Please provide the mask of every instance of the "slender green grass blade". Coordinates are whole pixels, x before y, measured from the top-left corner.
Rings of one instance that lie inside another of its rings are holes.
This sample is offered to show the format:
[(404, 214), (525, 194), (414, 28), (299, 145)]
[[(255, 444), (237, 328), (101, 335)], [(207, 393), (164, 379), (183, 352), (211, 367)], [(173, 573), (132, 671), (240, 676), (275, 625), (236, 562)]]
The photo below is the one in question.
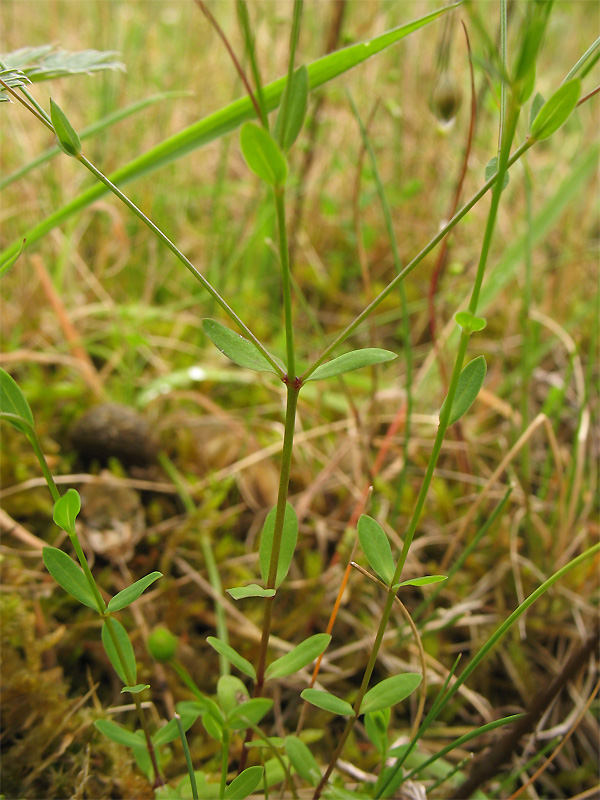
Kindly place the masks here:
[[(243, 122), (254, 118), (254, 109), (249, 97), (243, 97), (172, 136), (118, 170), (109, 177), (111, 181), (121, 187), (126, 183), (153, 171), (238, 128)], [(435, 20), (461, 3), (460, 2), (438, 9), (418, 19), (389, 31), (368, 41), (343, 49), (319, 59), (308, 66), (310, 90), (314, 90)], [(107, 188), (103, 184), (97, 183), (60, 209), (30, 229), (25, 237), (29, 245), (42, 238), (45, 234), (107, 193)], [(269, 112), (279, 105), (287, 77), (283, 77), (264, 87), (265, 106)], [(10, 246), (0, 256), (2, 261), (10, 257), (19, 248), (22, 237)]]

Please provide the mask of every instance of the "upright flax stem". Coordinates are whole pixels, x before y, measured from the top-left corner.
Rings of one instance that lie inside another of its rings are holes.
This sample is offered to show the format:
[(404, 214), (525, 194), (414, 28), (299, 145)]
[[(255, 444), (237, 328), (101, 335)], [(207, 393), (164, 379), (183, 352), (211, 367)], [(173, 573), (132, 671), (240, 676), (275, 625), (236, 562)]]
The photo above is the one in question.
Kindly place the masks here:
[(282, 289), (284, 309), (287, 362), (287, 372), (288, 380), (293, 381), (295, 377), (295, 361), (294, 340), (293, 321), (291, 303), (291, 287), (289, 253), (285, 214), (285, 188), (281, 186), (274, 189), (274, 196), (276, 207), (278, 226), (279, 252), (282, 278)]
[[(275, 588), (287, 498), (291, 465), (297, 404), (300, 387), (291, 382), (287, 387), (287, 396), (285, 426), (276, 515), (270, 564), (266, 588)], [(271, 625), (273, 597), (265, 600), (262, 634), (257, 671), (257, 677), (255, 689), (255, 696), (261, 696), (264, 681), (264, 674), (266, 666), (266, 657)]]

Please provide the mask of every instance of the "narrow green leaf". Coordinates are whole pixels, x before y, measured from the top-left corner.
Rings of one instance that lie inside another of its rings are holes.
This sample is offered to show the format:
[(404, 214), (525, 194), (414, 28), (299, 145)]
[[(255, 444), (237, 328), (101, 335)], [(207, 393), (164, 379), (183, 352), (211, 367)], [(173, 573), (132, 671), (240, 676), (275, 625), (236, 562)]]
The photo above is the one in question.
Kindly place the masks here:
[(243, 800), (254, 792), (259, 786), (263, 779), (263, 767), (259, 766), (252, 766), (243, 770), (227, 787), (224, 793), (225, 800)]
[(284, 186), (287, 176), (288, 168), (286, 158), (278, 144), (268, 131), (263, 127), (251, 122), (245, 122), (241, 128), (240, 139), (241, 150), (248, 167), (259, 177), (271, 186)]
[(124, 608), (134, 601), (154, 582), (162, 576), (162, 573), (155, 571), (140, 579), (125, 589), (121, 591), (110, 600), (107, 607), (108, 611), (112, 612), (120, 610)]
[(378, 348), (366, 348), (344, 354), (326, 363), (319, 366), (307, 379), (307, 381), (324, 379), (339, 375), (359, 368), (389, 361), (397, 358), (396, 354), (386, 350)]
[(467, 311), (462, 311), (455, 314), (455, 320), (457, 323), (464, 331), (469, 333), (478, 332), (484, 329), (488, 322), (482, 317), (478, 317)]
[(104, 735), (111, 740), (119, 744), (130, 747), (139, 747), (141, 743), (138, 735), (120, 726), (112, 721), (103, 719), (94, 721), (94, 726)]
[(50, 98), (50, 115), (59, 146), (67, 155), (75, 157), (81, 154), (81, 144), (78, 136), (64, 113), (54, 101)]
[[(482, 355), (475, 358), (464, 367), (460, 375), (449, 419), (448, 425), (452, 425), (466, 413), (475, 400), (484, 382), (487, 367), (484, 356)], [(445, 407), (445, 400), (439, 415), (441, 415)]]
[(539, 141), (547, 138), (563, 125), (577, 105), (581, 90), (581, 83), (579, 79), (572, 79), (561, 86), (540, 109), (531, 125), (530, 134), (532, 138)]
[(391, 582), (395, 571), (395, 566), (389, 541), (381, 526), (371, 516), (361, 515), (358, 524), (358, 536), (365, 555), (371, 567), (382, 579), (388, 586)]
[[(493, 156), (486, 165), (484, 173), (484, 178), (486, 183), (497, 173), (498, 169), (498, 156)], [(508, 186), (510, 178), (508, 170), (505, 174), (503, 181), (503, 190)]]
[(418, 578), (411, 579), (395, 584), (393, 588), (397, 590), (399, 587), (406, 586), (421, 586), (428, 585), (440, 582), (447, 580), (447, 576), (441, 575), (431, 575)]
[(125, 686), (121, 689), (121, 693), (125, 693), (128, 692), (134, 694), (138, 694), (145, 690), (150, 688), (150, 684), (137, 684), (134, 686)]
[(256, 673), (254, 667), (250, 662), (235, 651), (234, 648), (214, 637), (208, 636), (207, 641), (216, 651), (224, 656), (238, 669), (244, 674), (256, 681)]
[(331, 635), (322, 633), (313, 635), (295, 647), (294, 649), (270, 664), (265, 673), (265, 678), (269, 679), (285, 677), (298, 671), (312, 662), (325, 650), (331, 639)]
[(392, 707), (406, 698), (418, 687), (422, 679), (422, 675), (415, 673), (406, 673), (385, 679), (368, 691), (365, 695), (359, 712), (363, 714)]
[(338, 697), (328, 692), (311, 688), (307, 688), (301, 693), (301, 697), (313, 705), (324, 710), (336, 715), (345, 716), (354, 716), (354, 712), (352, 707), (349, 703)]
[(256, 584), (251, 584), (244, 587), (233, 587), (225, 591), (235, 600), (251, 597), (271, 597), (275, 595), (276, 591), (275, 589), (266, 589)]
[(81, 499), (76, 489), (70, 488), (64, 495), (57, 500), (54, 506), (53, 518), (55, 523), (62, 529), (71, 535), (75, 535), (75, 521), (81, 509)]
[[(288, 572), (296, 546), (298, 531), (298, 522), (295, 510), (290, 504), (286, 503), (283, 527), (275, 587), (276, 589), (285, 578)], [(267, 515), (263, 528), (259, 550), (259, 561), (263, 583), (267, 583), (272, 550), (276, 516), (276, 506)]]
[[(137, 676), (137, 668), (134, 651), (128, 635), (124, 627), (118, 620), (112, 618), (109, 620), (105, 620), (102, 627), (101, 637), (104, 648), (113, 667), (125, 685), (129, 685), (127, 671), (132, 678), (134, 684)], [(123, 666), (108, 627), (110, 625), (117, 639), (125, 664)]]
[(71, 557), (61, 550), (53, 547), (44, 547), (42, 551), (43, 562), (55, 581), (67, 592), (80, 602), (96, 611), (99, 611), (96, 601), (82, 570)]
[(389, 748), (387, 731), (391, 716), (389, 708), (365, 714), (363, 722), (369, 738), (380, 754), (386, 754)]
[(227, 718), (228, 727), (234, 730), (237, 730), (248, 727), (249, 722), (257, 725), (271, 709), (273, 705), (273, 701), (268, 698), (252, 698), (240, 704), (230, 712)]
[(287, 736), (285, 739), (285, 751), (288, 756), (293, 767), (300, 777), (313, 786), (317, 786), (321, 779), (321, 773), (318, 763), (307, 745), (299, 738), (295, 736)]
[[(246, 120), (254, 118), (256, 112), (249, 98), (244, 96), (164, 140), (111, 175), (110, 180), (121, 187), (128, 182), (154, 171), (234, 130)], [(460, 3), (453, 3), (437, 9), (420, 18), (383, 33), (366, 42), (359, 43), (324, 56), (308, 66), (310, 89), (312, 91), (358, 65), (455, 8)], [(99, 182), (79, 195), (69, 203), (40, 222), (26, 233), (27, 243), (32, 244), (51, 230), (107, 193), (107, 187)], [(271, 111), (278, 107), (286, 82), (286, 77), (282, 77), (263, 88), (266, 111)], [(22, 236), (18, 242), (14, 242), (0, 255), (3, 260), (13, 255), (20, 245)]]
[(270, 364), (250, 341), (215, 320), (209, 319), (204, 319), (202, 324), (205, 333), (217, 348), (233, 362), (245, 368), (256, 371), (276, 372)]
[(23, 239), (19, 248), (16, 253), (3, 260), (0, 266), (0, 279), (2, 279), (12, 268), (20, 256), (26, 241), (27, 240)]
[(546, 102), (544, 98), (538, 91), (533, 99), (530, 109), (529, 122), (530, 129), (540, 110)]
[(21, 425), (18, 420), (6, 420), (18, 430), (27, 434), (30, 427), (33, 428), (34, 424), (33, 414), (23, 393), (16, 382), (4, 369), (0, 368), (0, 412), (5, 413), (12, 414), (18, 417), (23, 421), (24, 425)]
[[(307, 68), (303, 65), (293, 73), (291, 85), (286, 87), (281, 100), (280, 107), (273, 133), (284, 151), (288, 151), (296, 140), (303, 126), (307, 110), (309, 87), (309, 77)], [(286, 96), (289, 90), (290, 94), (289, 103), (287, 109), (287, 118), (285, 122), (285, 131), (282, 130), (283, 123), (282, 112), (286, 105)]]
[[(188, 701), (182, 701), (176, 705), (177, 712), (180, 716), (180, 720), (184, 731), (188, 730), (200, 716), (200, 710), (199, 705)], [(172, 719), (152, 735), (152, 742), (157, 748), (172, 741), (179, 739), (179, 731), (176, 719)]]

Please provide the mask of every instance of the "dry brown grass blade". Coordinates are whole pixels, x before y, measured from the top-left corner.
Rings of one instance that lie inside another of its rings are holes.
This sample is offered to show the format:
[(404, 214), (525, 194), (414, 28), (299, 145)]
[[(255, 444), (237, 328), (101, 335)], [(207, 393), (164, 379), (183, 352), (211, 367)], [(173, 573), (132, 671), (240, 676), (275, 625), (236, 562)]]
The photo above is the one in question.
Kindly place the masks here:
[(90, 357), (81, 343), (81, 338), (71, 321), (60, 296), (56, 290), (42, 258), (38, 253), (34, 253), (31, 257), (34, 269), (46, 296), (56, 315), (61, 329), (71, 352), (77, 360), (81, 374), (88, 386), (99, 399), (104, 399), (106, 395), (104, 387)]
[(447, 570), (453, 555), (486, 496), (521, 449), (530, 439), (538, 428), (543, 426), (547, 434), (554, 458), (557, 472), (558, 481), (562, 493), (564, 489), (562, 461), (555, 435), (549, 420), (545, 414), (539, 413), (502, 460), (492, 474), (463, 519), (456, 534), (452, 539), (440, 564), (440, 569), (442, 573)]

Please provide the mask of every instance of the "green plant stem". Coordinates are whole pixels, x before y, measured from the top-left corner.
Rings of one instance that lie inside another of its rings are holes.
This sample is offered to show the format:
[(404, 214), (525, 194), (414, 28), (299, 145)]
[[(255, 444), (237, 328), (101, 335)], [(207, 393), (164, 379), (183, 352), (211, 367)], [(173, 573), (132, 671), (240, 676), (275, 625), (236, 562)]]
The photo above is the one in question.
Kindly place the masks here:
[(277, 214), (278, 228), (279, 251), (282, 279), (282, 288), (284, 312), (287, 360), (287, 375), (289, 380), (293, 381), (295, 377), (295, 358), (293, 321), (291, 301), (291, 288), (289, 254), (285, 212), (285, 190), (283, 186), (274, 188), (274, 196)]
[(219, 800), (223, 800), (227, 785), (227, 777), (229, 758), (229, 731), (225, 725), (223, 728), (223, 734), (221, 746), (221, 772), (219, 794)]
[(190, 781), (193, 800), (198, 800), (198, 793), (191, 756), (184, 729), (182, 724), (180, 715), (176, 712), (173, 718), (175, 718), (186, 761), (186, 764)]
[[(497, 183), (499, 172), (495, 173), (484, 185), (452, 218), (430, 241), (382, 291), (336, 338), (310, 366), (300, 376), (303, 382), (324, 362), (328, 359), (338, 346), (351, 336), (362, 323), (415, 268), (480, 200)], [(518, 161), (536, 142), (528, 138), (513, 154), (508, 161), (508, 168)]]
[(152, 232), (178, 259), (199, 282), (227, 314), (252, 342), (257, 349), (269, 363), (280, 377), (284, 377), (280, 367), (262, 344), (224, 299), (202, 274), (164, 233), (116, 186), (81, 153), (77, 156), (77, 158), (94, 176), (108, 187)]
[[(410, 522), (390, 587), (399, 582), (418, 525), (447, 429), (458, 382), (469, 343), (470, 333), (462, 329), (446, 400), (441, 410), (438, 429), (426, 471)], [(511, 103), (508, 119), (503, 132), (503, 138), (498, 165), (497, 180), (492, 193), (486, 226), (482, 242), (480, 256), (468, 309), (475, 316), (496, 220), (505, 175), (508, 168), (510, 148), (515, 132), (520, 109)], [(325, 773), (314, 794), (314, 800), (319, 797), (331, 774), (360, 712), (360, 706), (368, 687), (391, 612), (395, 594), (390, 588), (387, 595), (379, 626), (354, 706), (355, 715), (349, 718)], [(387, 288), (399, 280), (400, 274)], [(406, 274), (407, 267), (400, 275)]]
[[(153, 768), (155, 776), (155, 788), (165, 784), (159, 769), (153, 744), (145, 715), (141, 703), (139, 694), (135, 693), (132, 696), (136, 710), (145, 739), (148, 752)], [(119, 641), (113, 626), (113, 621), (110, 614), (103, 616), (110, 637), (120, 662), (127, 681), (127, 685), (132, 686), (135, 681), (135, 676), (130, 672)]]
[[(274, 531), (270, 564), (266, 588), (275, 588), (283, 528), (289, 483), (297, 405), (299, 392), (299, 388), (288, 383), (284, 437)], [(261, 642), (257, 670), (257, 677), (254, 696), (259, 697), (262, 693), (266, 663), (266, 658), (271, 626), (273, 597), (265, 599), (265, 603)]]

